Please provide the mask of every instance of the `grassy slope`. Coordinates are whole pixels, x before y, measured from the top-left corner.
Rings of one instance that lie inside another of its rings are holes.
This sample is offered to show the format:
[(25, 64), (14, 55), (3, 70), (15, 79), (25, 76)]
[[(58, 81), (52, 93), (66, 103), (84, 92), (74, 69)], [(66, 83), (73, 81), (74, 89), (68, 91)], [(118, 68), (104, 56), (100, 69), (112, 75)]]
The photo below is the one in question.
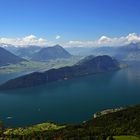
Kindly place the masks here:
[(66, 127), (64, 125), (60, 126), (62, 125), (58, 125), (51, 123), (41, 123), (43, 124), (38, 124), (31, 127), (23, 128), (9, 129), (11, 128), (6, 129), (4, 132), (5, 135), (12, 135), (10, 134), (19, 135), (19, 134), (22, 135), (28, 135), (34, 132), (38, 132), (52, 130), (58, 130)]
[(135, 136), (114, 136), (114, 139), (117, 140), (140, 140), (140, 138), (139, 138)]
[(14, 129), (10, 128), (5, 129), (3, 133), (1, 138), (5, 138), (6, 139), (10, 138), (11, 140), (14, 139), (19, 139), (26, 138), (24, 139), (29, 138), (29, 139), (31, 138), (35, 135), (37, 134), (38, 135), (44, 133), (46, 133), (48, 131), (56, 131), (60, 129), (64, 129), (65, 127), (65, 125), (57, 125), (53, 123), (44, 123), (36, 125), (30, 127), (22, 128), (18, 128)]

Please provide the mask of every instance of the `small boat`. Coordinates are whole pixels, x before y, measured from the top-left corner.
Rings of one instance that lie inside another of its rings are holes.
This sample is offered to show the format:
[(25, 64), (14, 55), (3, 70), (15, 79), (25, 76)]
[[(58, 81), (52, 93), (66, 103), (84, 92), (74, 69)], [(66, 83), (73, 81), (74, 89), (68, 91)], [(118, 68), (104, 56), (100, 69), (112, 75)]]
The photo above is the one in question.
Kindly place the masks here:
[(12, 119), (13, 117), (8, 116), (6, 119)]

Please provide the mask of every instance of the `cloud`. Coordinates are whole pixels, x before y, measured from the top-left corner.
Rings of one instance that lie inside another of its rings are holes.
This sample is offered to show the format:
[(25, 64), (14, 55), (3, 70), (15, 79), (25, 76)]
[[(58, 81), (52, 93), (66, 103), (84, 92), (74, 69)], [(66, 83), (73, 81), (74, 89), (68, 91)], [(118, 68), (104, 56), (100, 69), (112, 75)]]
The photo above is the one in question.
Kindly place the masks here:
[(127, 36), (127, 40), (130, 42), (135, 42), (133, 43), (137, 42), (140, 42), (140, 35), (137, 35), (136, 33), (132, 33)]
[(8, 44), (9, 44), (17, 46), (21, 46), (34, 45), (44, 46), (48, 44), (52, 44), (51, 43), (47, 41), (48, 40), (42, 38), (38, 38), (34, 35), (28, 35), (30, 36), (26, 36), (22, 38), (0, 38), (0, 43), (3, 44), (1, 43)]
[(121, 46), (131, 43), (135, 43), (140, 42), (140, 35), (139, 35), (135, 33), (131, 33), (126, 36), (124, 36), (112, 38), (106, 36), (102, 36), (98, 39), (96, 40), (86, 41), (82, 41), (78, 40), (72, 41), (72, 40), (66, 43), (65, 45), (68, 47), (97, 47), (106, 46), (110, 46), (114, 47), (117, 46)]
[(56, 36), (56, 40), (60, 39), (61, 37), (62, 36), (58, 35)]
[[(99, 39), (95, 40), (84, 41), (80, 40), (69, 40), (71, 41), (61, 43), (62, 46), (67, 47), (93, 47), (110, 46), (114, 47), (118, 46), (122, 46), (133, 42), (134, 43), (140, 42), (140, 35), (139, 35), (135, 33), (131, 33), (126, 36), (116, 37), (113, 38), (106, 36), (105, 35), (100, 37)], [(30, 35), (22, 38), (0, 38), (0, 44), (9, 44), (17, 46), (25, 46), (25, 47), (29, 45), (33, 45), (46, 46), (52, 46), (56, 44), (56, 43), (54, 40), (53, 42), (43, 38), (38, 38), (38, 37), (34, 35)], [(61, 37), (62, 36), (58, 35), (56, 36), (56, 40), (60, 39)]]

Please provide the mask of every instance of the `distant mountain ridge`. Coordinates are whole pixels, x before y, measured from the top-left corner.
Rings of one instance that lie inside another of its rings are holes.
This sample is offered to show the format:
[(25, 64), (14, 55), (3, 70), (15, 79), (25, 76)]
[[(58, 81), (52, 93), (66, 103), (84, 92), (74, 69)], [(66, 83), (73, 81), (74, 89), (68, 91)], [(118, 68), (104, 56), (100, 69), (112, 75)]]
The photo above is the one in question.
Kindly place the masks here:
[(54, 45), (56, 46), (42, 48), (39, 52), (35, 53), (32, 57), (31, 60), (36, 61), (46, 61), (54, 59), (67, 58), (71, 57), (71, 54), (64, 49), (64, 48), (59, 45)]
[(20, 47), (17, 49), (16, 54), (21, 57), (27, 59), (31, 59), (31, 58), (35, 53), (39, 52), (42, 48), (41, 46), (29, 45), (28, 46)]
[(93, 58), (91, 57), (88, 59), (87, 59), (80, 63), (77, 63), (76, 65), (64, 67), (57, 69), (52, 69), (42, 73), (36, 72), (10, 80), (4, 84), (0, 86), (0, 89), (3, 90), (20, 88), (24, 88), (37, 86), (43, 84), (45, 84), (56, 81), (61, 81), (71, 79), (77, 77), (81, 77), (81, 76), (93, 74), (105, 72), (112, 71), (119, 69), (119, 64), (117, 61), (117, 60), (111, 58), (111, 57), (105, 55), (103, 56), (98, 56)]
[(53, 59), (65, 58), (69, 58), (71, 55), (84, 56), (92, 55), (96, 56), (101, 55), (109, 55), (116, 58), (116, 59), (130, 61), (139, 61), (140, 59), (140, 43), (132, 43), (122, 46), (118, 46), (114, 47), (110, 46), (94, 47), (74, 47), (64, 48), (59, 45), (57, 45), (50, 47), (32, 46), (31, 45), (25, 46), (20, 47), (8, 44), (1, 44), (2, 47), (20, 57), (35, 61), (47, 61)]
[(1, 47), (14, 54), (16, 54), (16, 52), (18, 49), (18, 47), (14, 45), (4, 43), (0, 43), (0, 47)]
[(117, 47), (110, 46), (94, 47), (75, 47), (65, 49), (68, 50), (71, 54), (76, 55), (84, 55), (82, 56), (92, 55), (96, 56), (101, 55), (108, 55), (116, 58), (116, 59), (128, 61), (140, 61), (140, 43), (132, 43), (122, 46), (115, 46)]
[(7, 50), (16, 55), (25, 59), (36, 61), (45, 61), (64, 58), (64, 59), (66, 58), (70, 58), (72, 55), (61, 46), (60, 45), (50, 46), (52, 47), (46, 46), (42, 46), (44, 47), (40, 46), (32, 45), (16, 46), (8, 44), (1, 44), (2, 47)]
[(92, 51), (95, 56), (95, 54), (98, 55), (109, 55), (115, 57), (116, 59), (130, 61), (139, 61), (140, 59), (140, 43), (131, 43), (129, 44), (124, 46), (116, 47), (101, 47), (93, 49)]
[(0, 66), (4, 66), (9, 64), (13, 64), (20, 63), (21, 62), (26, 60), (24, 59), (23, 59), (13, 54), (5, 49), (1, 47), (0, 48)]

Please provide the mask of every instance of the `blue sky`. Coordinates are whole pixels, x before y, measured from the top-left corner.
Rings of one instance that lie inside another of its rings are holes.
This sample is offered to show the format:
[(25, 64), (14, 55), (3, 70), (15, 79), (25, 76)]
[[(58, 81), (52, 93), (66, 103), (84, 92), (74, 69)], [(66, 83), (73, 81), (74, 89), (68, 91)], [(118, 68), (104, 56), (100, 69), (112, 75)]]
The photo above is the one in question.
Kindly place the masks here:
[(54, 40), (56, 35), (61, 35), (60, 41), (77, 40), (89, 40), (96, 39), (104, 35), (111, 37), (118, 37), (124, 35), (124, 36), (134, 32), (139, 34), (140, 30), (139, 25), (140, 27), (140, 1), (138, 0), (0, 0), (0, 37), (21, 37), (32, 34), (43, 38), (47, 38), (49, 40)]

